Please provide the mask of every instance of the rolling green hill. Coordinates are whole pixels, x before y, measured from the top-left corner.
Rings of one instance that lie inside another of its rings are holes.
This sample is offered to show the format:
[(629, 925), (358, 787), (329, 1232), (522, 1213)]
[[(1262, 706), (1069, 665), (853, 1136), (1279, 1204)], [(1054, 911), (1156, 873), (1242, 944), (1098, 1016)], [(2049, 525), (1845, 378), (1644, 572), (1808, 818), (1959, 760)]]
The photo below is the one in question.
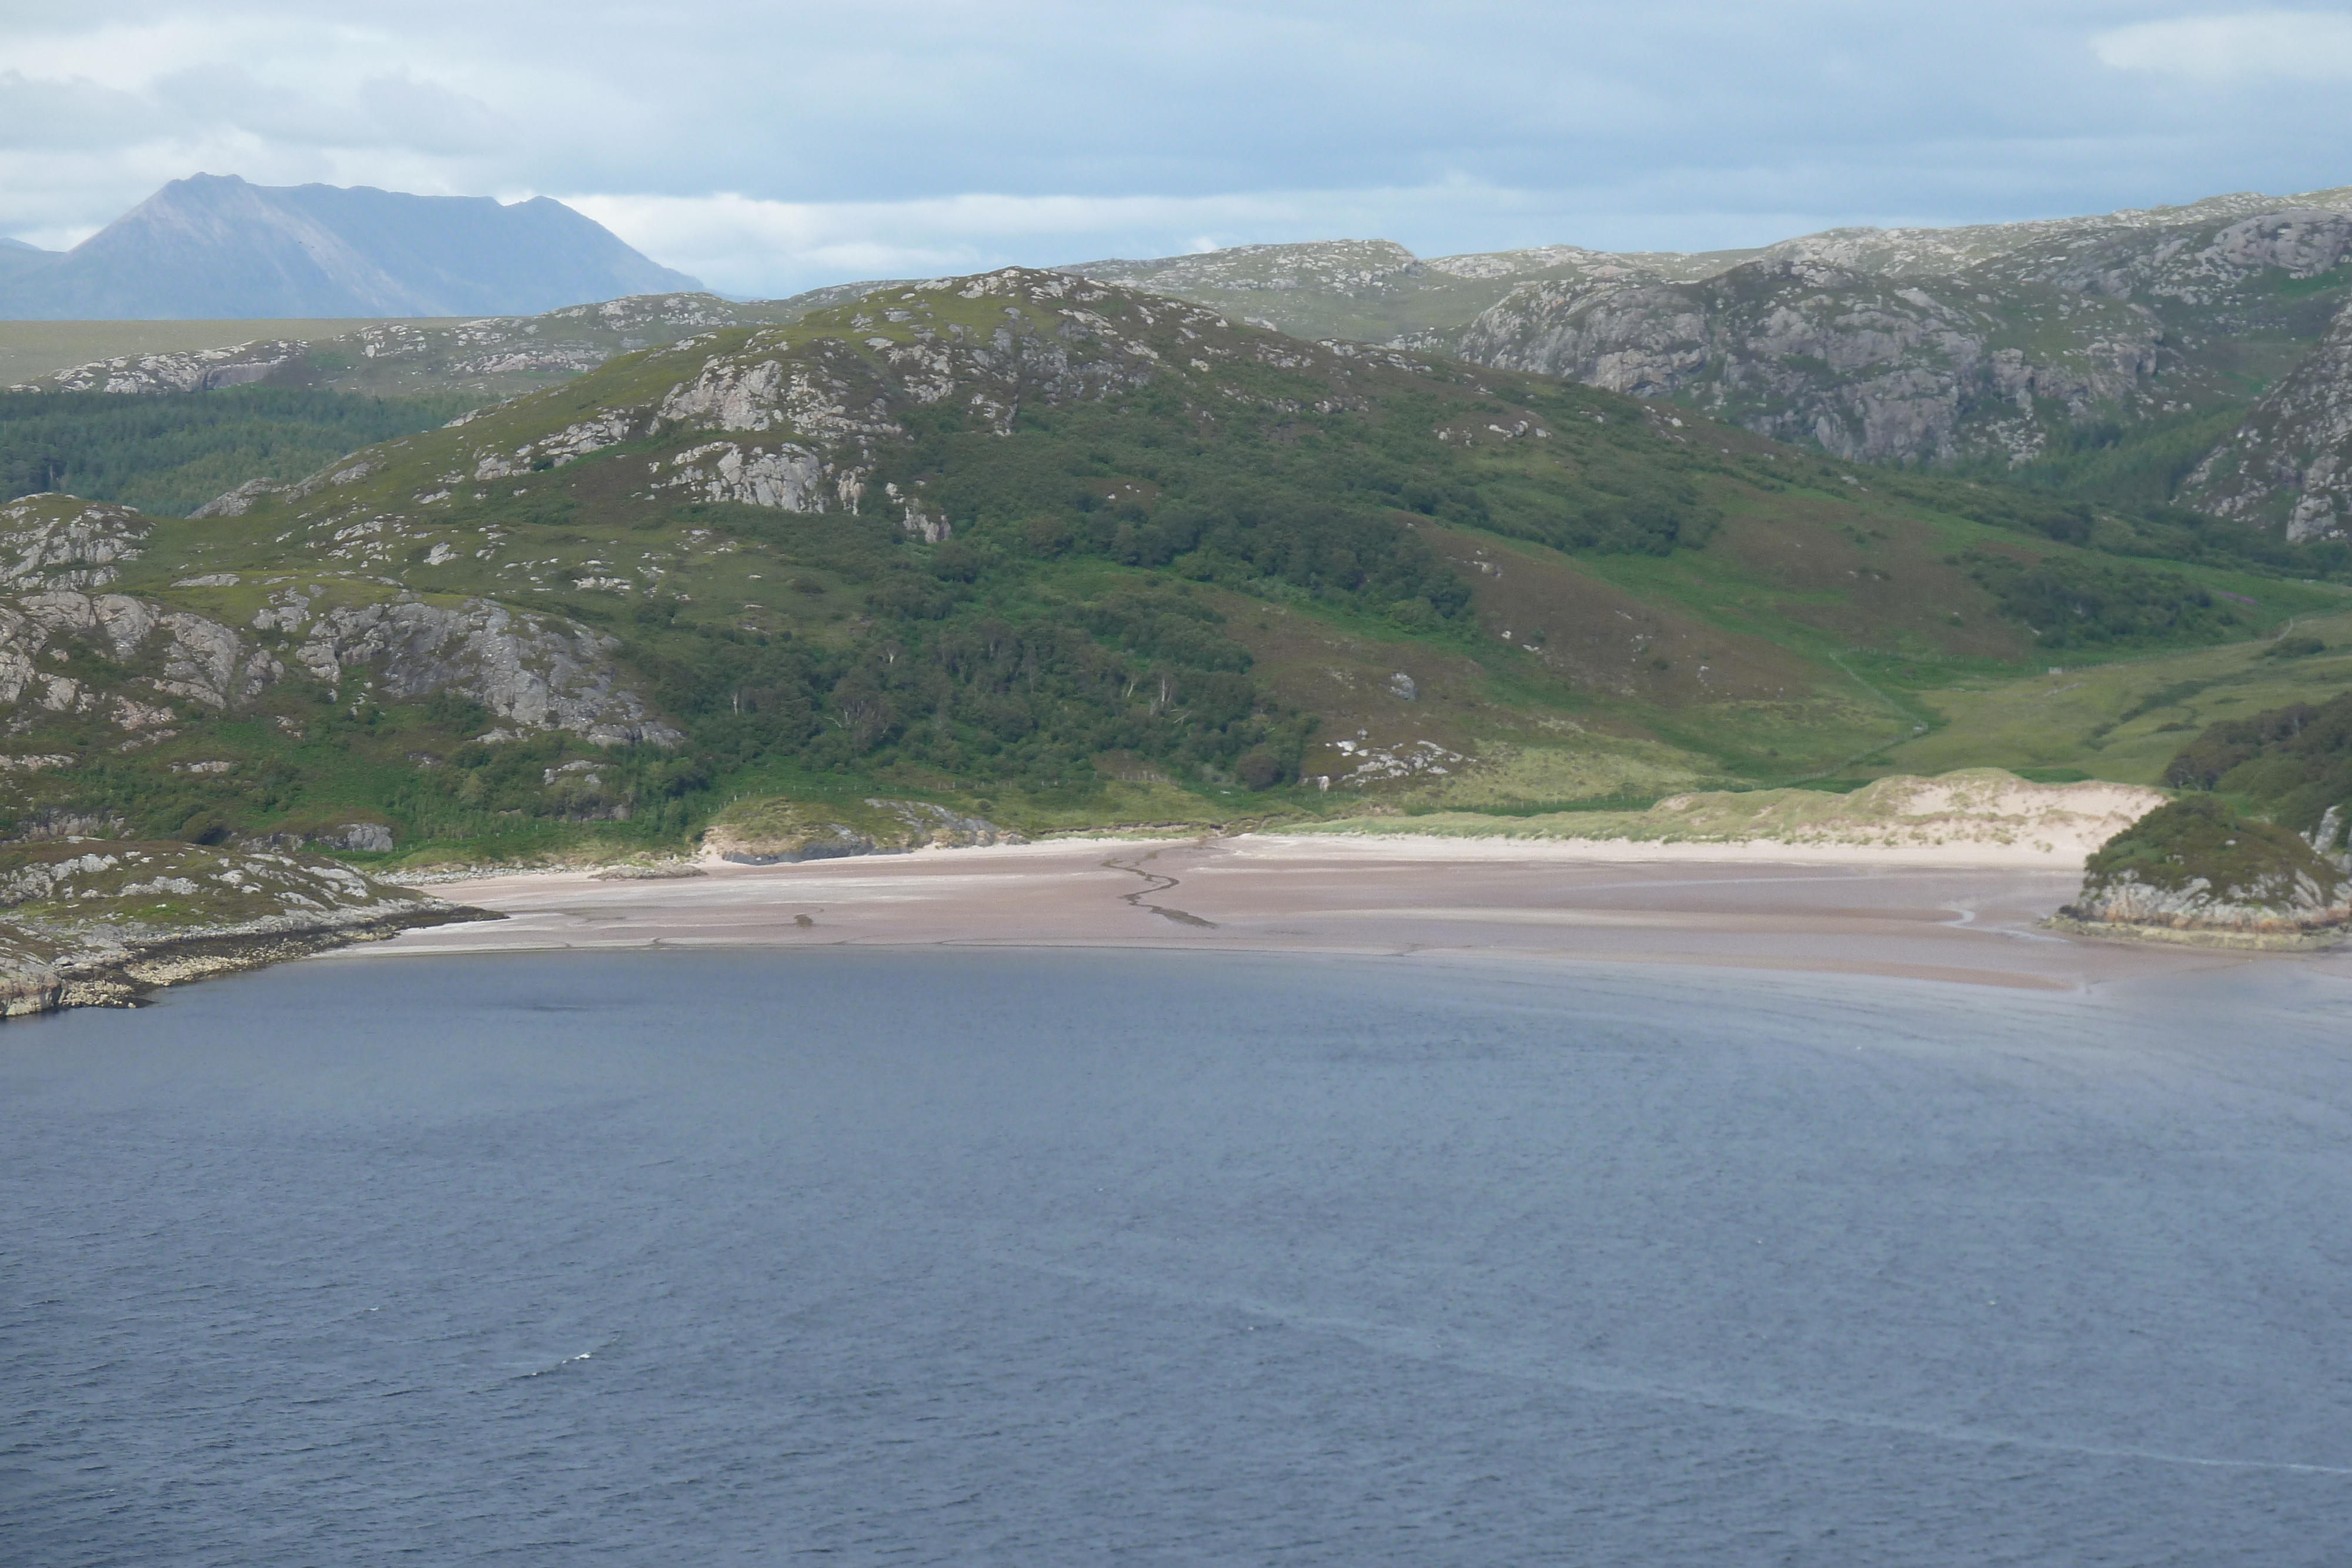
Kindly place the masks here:
[(875, 800), (929, 803), (1026, 831), (1103, 823), (1209, 823), (1426, 802), (1516, 810), (1685, 787), (1855, 776), (1888, 748), (1943, 733), (1942, 693), (2042, 669), (2238, 644), (2339, 602), (2303, 582), (2334, 558), (2211, 519), (2150, 520), (1991, 486), (1850, 465), (1659, 405), (1550, 379), (1344, 343), (1309, 344), (1174, 300), (1044, 272), (1011, 271), (887, 290), (780, 324), (724, 327), (616, 358), (569, 382), (370, 447), (294, 486), (248, 488), (203, 517), (163, 519), (48, 495), (0, 507), (0, 689), (11, 727), (0, 804), (18, 831), (315, 842), (409, 859), (676, 845), (730, 802), (768, 796), (872, 814)]

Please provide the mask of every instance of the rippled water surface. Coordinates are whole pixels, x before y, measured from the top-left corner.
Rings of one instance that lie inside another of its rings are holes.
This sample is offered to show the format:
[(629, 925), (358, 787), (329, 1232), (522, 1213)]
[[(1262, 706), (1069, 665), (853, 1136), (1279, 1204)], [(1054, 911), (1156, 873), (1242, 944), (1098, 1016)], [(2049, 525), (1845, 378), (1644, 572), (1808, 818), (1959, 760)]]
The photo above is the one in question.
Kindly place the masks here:
[(2090, 999), (1852, 978), (1193, 955), (831, 951), (312, 962), (173, 994), (153, 1009), (7, 1025), (0, 1037), (1, 1556), (29, 1565), (1013, 1563), (1018, 1564), (2317, 1564), (2345, 1562), (2352, 1512), (2352, 995), (2295, 965), (2263, 966)]

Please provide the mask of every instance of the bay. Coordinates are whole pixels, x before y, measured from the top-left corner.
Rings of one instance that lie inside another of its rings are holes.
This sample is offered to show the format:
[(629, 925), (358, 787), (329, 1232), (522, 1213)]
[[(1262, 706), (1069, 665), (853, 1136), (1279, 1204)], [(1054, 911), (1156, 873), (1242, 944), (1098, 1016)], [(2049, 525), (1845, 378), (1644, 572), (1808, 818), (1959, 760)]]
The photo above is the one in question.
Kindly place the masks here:
[(169, 994), (154, 1008), (11, 1024), (0, 1037), (0, 1375), (9, 1395), (0, 1503), (9, 1560), (49, 1565), (452, 1563), (2305, 1563), (2338, 1562), (2352, 1518), (2352, 1037), (2343, 984), (2292, 964), (2255, 965), (2084, 996), (1710, 969), (1129, 952), (827, 950), (315, 960)]

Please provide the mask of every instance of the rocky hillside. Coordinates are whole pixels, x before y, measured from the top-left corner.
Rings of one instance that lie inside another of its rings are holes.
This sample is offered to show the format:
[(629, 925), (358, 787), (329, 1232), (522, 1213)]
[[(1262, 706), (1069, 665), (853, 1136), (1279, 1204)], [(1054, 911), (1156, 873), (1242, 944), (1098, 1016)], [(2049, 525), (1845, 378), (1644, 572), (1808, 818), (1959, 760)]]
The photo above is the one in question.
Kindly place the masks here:
[(2315, 347), (2267, 392), (2228, 436), (2201, 461), (2184, 486), (2183, 501), (2208, 511), (2278, 530), (2291, 541), (2352, 538), (2352, 308), (2339, 313)]
[(755, 854), (845, 836), (898, 842), (1116, 821), (1177, 823), (1329, 811), (1361, 794), (1520, 805), (1819, 774), (1937, 723), (1926, 693), (1958, 672), (2248, 636), (2321, 601), (2315, 591), (2211, 562), (2183, 568), (2101, 553), (2146, 543), (2124, 521), (1990, 487), (1840, 465), (1696, 416), (1553, 380), (1346, 342), (1310, 344), (1160, 296), (1018, 269), (887, 289), (782, 323), (708, 328), (438, 428), (373, 445), (298, 483), (246, 486), (185, 520), (40, 495), (0, 508), (0, 808), (16, 836), (93, 833), (419, 858), (675, 848), (718, 818)]
[(1251, 246), (1155, 260), (1101, 260), (1060, 268), (1076, 276), (1206, 304), (1251, 323), (1307, 339), (1340, 338), (1383, 342), (1465, 324), (1529, 281), (1574, 281), (1592, 277), (1631, 275), (1686, 280), (1708, 277), (1753, 256), (1756, 251), (1619, 256), (1567, 246), (1422, 259), (1393, 241), (1344, 241)]
[(1850, 242), (1786, 246), (1696, 284), (1641, 276), (1525, 285), (1442, 342), (1472, 361), (1557, 374), (1643, 396), (1669, 396), (1779, 438), (1807, 440), (1849, 459), (1950, 465), (1976, 456), (2024, 464), (2076, 429), (2103, 422), (2133, 426), (2235, 406), (2247, 385), (2280, 374), (2307, 350), (2348, 294), (2343, 266), (2352, 247), (2352, 215), (2303, 209), (2053, 235), (1937, 274), (1913, 250)]
[(649, 261), (593, 221), (547, 197), (505, 205), (488, 198), (423, 196), (365, 188), (255, 186), (235, 176), (199, 175), (174, 182), (68, 253), (0, 269), (0, 318), (56, 319), (441, 317), (531, 312), (633, 294), (699, 288), (697, 280)]
[[(1851, 460), (2005, 469), (2042, 465), (2087, 492), (2164, 502), (2256, 395), (2302, 365), (2352, 294), (2352, 189), (2282, 198), (2240, 193), (2181, 207), (1944, 230), (1834, 230), (1751, 251), (1685, 256), (1613, 255), (1565, 246), (1423, 260), (1385, 241), (1251, 247), (1155, 261), (1089, 263), (1071, 270), (1208, 303), (1296, 333), (1387, 340), (1490, 366), (1561, 376), (1638, 396), (1669, 398), (1773, 438), (1812, 444)], [(2327, 447), (2337, 375), (2323, 354), (2245, 430), (2243, 460), (2218, 455), (2187, 496), (2228, 516), (2283, 522), (2303, 497), (2302, 454)], [(2299, 538), (2319, 537), (2333, 482), (2324, 470), (2301, 517)]]

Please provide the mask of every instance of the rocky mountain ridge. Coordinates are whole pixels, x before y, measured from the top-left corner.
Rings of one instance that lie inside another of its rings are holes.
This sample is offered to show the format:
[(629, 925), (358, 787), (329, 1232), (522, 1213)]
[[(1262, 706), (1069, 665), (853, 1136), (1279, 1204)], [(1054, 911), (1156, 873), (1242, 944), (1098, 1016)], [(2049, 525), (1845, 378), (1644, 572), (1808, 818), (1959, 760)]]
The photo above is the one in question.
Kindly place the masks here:
[[(1684, 256), (1614, 255), (1566, 246), (1424, 260), (1385, 240), (1249, 247), (1155, 261), (1087, 263), (1071, 270), (1202, 301), (1297, 334), (1377, 339), (1476, 363), (1569, 378), (1638, 396), (1669, 398), (1775, 438), (1811, 444), (1853, 461), (2021, 466), (2093, 439), (2110, 443), (2207, 422), (2209, 447), (2259, 392), (2275, 385), (2276, 406), (2247, 423), (2242, 461), (2217, 454), (2214, 468), (2243, 476), (2219, 488), (2202, 473), (2181, 494), (2226, 515), (2278, 521), (2301, 503), (2304, 462), (2272, 451), (2273, 432), (2296, 451), (2336, 451), (2332, 360), (2314, 351), (2351, 295), (2352, 187), (2278, 198), (2242, 193), (2176, 207), (1951, 229), (1837, 229), (1754, 250)], [(2336, 505), (2326, 463), (2295, 538), (2323, 537)], [(2144, 486), (2168, 500), (2205, 447)], [(2294, 388), (2282, 382), (2309, 357), (2310, 369)]]
[(700, 288), (697, 280), (651, 262), (595, 222), (547, 197), (504, 205), (488, 198), (422, 196), (367, 188), (256, 186), (236, 177), (201, 174), (172, 183), (69, 252), (0, 269), (0, 319), (80, 319), (441, 317), (531, 312), (633, 294)]

